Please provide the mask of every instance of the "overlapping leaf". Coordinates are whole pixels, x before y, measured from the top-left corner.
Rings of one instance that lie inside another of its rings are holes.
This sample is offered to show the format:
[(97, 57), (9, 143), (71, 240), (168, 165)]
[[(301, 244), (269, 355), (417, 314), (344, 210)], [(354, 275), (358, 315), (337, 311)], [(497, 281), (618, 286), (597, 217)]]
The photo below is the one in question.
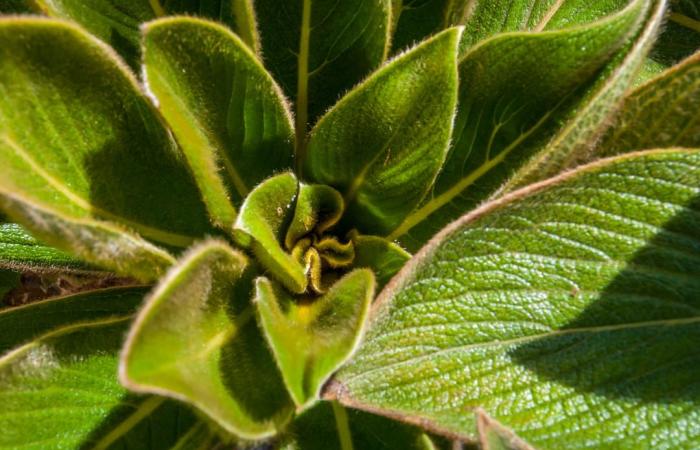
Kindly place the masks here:
[(176, 136), (194, 173), (210, 214), (215, 223), (228, 230), (237, 216), (233, 204), (239, 205), (248, 192), (270, 174), (291, 168), (294, 149), (293, 123), (280, 90), (256, 57), (239, 38), (224, 27), (208, 21), (179, 17), (150, 22), (144, 26), (144, 54), (145, 76), (149, 89), (155, 96), (160, 110)]
[(0, 222), (0, 267), (16, 269), (25, 268), (41, 271), (54, 270), (91, 270), (89, 266), (66, 253), (41, 243), (19, 225), (14, 223)]
[(479, 407), (538, 448), (565, 448), (636, 449), (642, 447), (696, 448), (700, 443), (700, 362), (697, 343), (700, 338), (700, 150), (670, 150), (632, 154), (591, 165), (488, 204), (450, 226), (403, 269), (374, 304), (368, 336), (351, 363), (339, 372), (333, 391), (347, 405), (369, 409), (474, 437), (476, 431), (472, 411)]

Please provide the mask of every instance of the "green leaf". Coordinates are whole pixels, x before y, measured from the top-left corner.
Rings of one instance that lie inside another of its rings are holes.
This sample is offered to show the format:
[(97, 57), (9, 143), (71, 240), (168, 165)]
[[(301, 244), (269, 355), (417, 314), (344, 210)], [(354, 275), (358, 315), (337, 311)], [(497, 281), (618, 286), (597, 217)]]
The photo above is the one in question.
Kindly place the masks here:
[[(353, 448), (359, 450), (436, 450), (429, 438), (421, 432), (420, 428), (408, 426), (399, 422), (383, 417), (357, 410), (348, 409), (346, 415)], [(332, 406), (329, 402), (321, 402), (302, 414), (290, 425), (289, 430), (282, 438), (280, 448), (284, 450), (342, 450), (336, 419)]]
[(307, 286), (307, 280), (304, 268), (300, 263), (284, 250), (282, 246), (285, 238), (286, 228), (292, 218), (294, 203), (298, 190), (298, 182), (293, 173), (287, 172), (267, 179), (253, 190), (242, 205), (241, 210), (233, 230), (233, 237), (237, 244), (244, 248), (251, 250), (256, 257), (258, 262), (289, 290), (295, 293), (303, 293)]
[(134, 79), (111, 54), (109, 48), (69, 23), (30, 17), (0, 18), (0, 188), (0, 204), (9, 216), (45, 242), (94, 263), (145, 279), (154, 279), (173, 261), (169, 255), (121, 226), (125, 226), (147, 238), (172, 246), (186, 246), (210, 229), (199, 193), (173, 141)]
[(375, 284), (372, 272), (366, 269), (360, 269), (349, 273), (336, 282), (322, 297), (293, 297), (280, 285), (263, 277), (257, 278), (255, 300), (262, 328), (279, 366), (286, 386), (299, 411), (305, 409), (317, 401), (322, 386), (328, 379), (351, 355), (357, 346), (362, 335), (367, 311), (374, 295)]
[(251, 189), (269, 175), (292, 167), (294, 137), (292, 119), (280, 90), (257, 58), (239, 38), (223, 26), (199, 19), (178, 17), (158, 20), (144, 25), (144, 55), (145, 77), (149, 90), (154, 94), (160, 110), (174, 132), (195, 175), (212, 219), (222, 228), (229, 230), (236, 217), (236, 212), (232, 202), (238, 206)]
[(353, 268), (366, 267), (371, 269), (375, 275), (377, 286), (377, 291), (380, 291), (389, 281), (405, 264), (412, 256), (398, 245), (381, 237), (361, 235), (354, 233), (351, 238), (354, 245), (355, 257), (353, 263)]
[(138, 0), (134, 1), (102, 0), (31, 0), (36, 4), (33, 9), (54, 17), (77, 22), (92, 34), (106, 42), (119, 53), (134, 70), (138, 71), (140, 64), (140, 35), (139, 28), (141, 24), (166, 14), (192, 14), (221, 21), (232, 28), (254, 51), (259, 51), (259, 43), (251, 4), (252, 0)]
[(247, 263), (245, 257), (221, 242), (208, 241), (190, 250), (159, 284), (147, 300), (130, 331), (122, 356), (120, 377), (125, 386), (132, 390), (169, 396), (193, 404), (227, 432), (246, 439), (259, 439), (273, 435), (289, 420), (293, 409), (274, 362), (258, 330), (251, 304), (251, 273), (244, 273)]
[(15, 271), (0, 269), (0, 309), (3, 305), (2, 302), (6, 295), (20, 284), (20, 273)]
[(461, 30), (455, 28), (442, 33), (388, 63), (340, 100), (317, 124), (311, 134), (304, 172), (311, 180), (334, 187), (343, 194), (347, 210), (348, 228), (356, 228), (364, 234), (384, 234), (395, 228), (426, 194), (444, 161), (452, 129), (457, 94), (456, 47)]
[(12, 223), (0, 223), (0, 267), (16, 269), (29, 269), (37, 271), (80, 270), (93, 270), (90, 266), (59, 250), (43, 244), (29, 234), (20, 225)]
[(120, 287), (92, 291), (74, 295), (54, 298), (22, 306), (0, 310), (0, 329), (4, 331), (0, 335), (0, 354), (65, 324), (89, 322), (132, 313), (141, 303), (148, 289), (139, 287)]
[(472, 437), (476, 435), (475, 422), (469, 412), (479, 407), (538, 448), (639, 449), (667, 443), (675, 448), (697, 448), (700, 443), (700, 407), (698, 343), (700, 330), (700, 150), (647, 151), (598, 162), (519, 191), (483, 206), (448, 227), (407, 264), (373, 304), (367, 336), (352, 361), (337, 374), (337, 381), (326, 397), (336, 396), (346, 405), (388, 414)]
[(390, 235), (390, 239), (398, 238), (412, 250), (416, 250), (445, 225), (476, 206), (497, 191), (514, 171), (526, 163), (529, 157), (542, 148), (542, 142), (554, 135), (560, 128), (562, 119), (568, 111), (577, 106), (582, 86), (595, 79), (600, 70), (636, 30), (645, 14), (645, 1), (636, 1), (626, 10), (605, 20), (589, 25), (558, 31), (535, 33), (511, 33), (494, 37), (472, 48), (459, 61), (460, 82), (459, 105), (451, 148), (443, 168), (426, 200), (403, 221)]
[[(307, 122), (311, 123), (336, 101), (340, 94), (354, 85), (381, 63), (386, 56), (389, 40), (390, 14), (390, 0), (337, 1), (333, 0), (255, 0), (254, 5), (258, 19), (265, 63), (283, 88), (287, 95), (295, 99), (298, 138), (305, 137), (307, 130)], [(303, 146), (303, 140), (297, 144)]]
[[(2, 407), (3, 431), (0, 435), (0, 448), (47, 450), (73, 448), (127, 448), (132, 449), (169, 448), (195, 421), (191, 413), (173, 402), (157, 397), (138, 397), (127, 393), (119, 384), (116, 377), (118, 351), (130, 317), (118, 317), (91, 321), (64, 327), (35, 339), (0, 357), (0, 403)], [(66, 308), (72, 300), (66, 299)]]
[(300, 183), (293, 216), (285, 236), (285, 246), (288, 250), (292, 249), (297, 241), (310, 233), (315, 231), (319, 235), (337, 223), (344, 211), (344, 202), (342, 196), (334, 189), (324, 185), (319, 185)]
[(635, 77), (649, 53), (663, 23), (667, 4), (665, 0), (636, 0), (635, 3), (643, 3), (646, 14), (644, 25), (633, 40), (604, 68), (601, 75), (592, 87), (588, 89), (583, 99), (576, 108), (571, 111), (568, 117), (562, 119), (563, 125), (558, 133), (548, 142), (544, 148), (524, 166), (501, 188), (501, 192), (507, 192), (555, 175), (586, 161), (591, 154), (596, 141), (611, 124), (615, 110), (622, 98), (633, 82)]
[(618, 114), (615, 124), (609, 129), (607, 134), (597, 146), (596, 152), (597, 156), (610, 156), (630, 151), (653, 148), (678, 147), (700, 148), (700, 69), (700, 52), (678, 65), (674, 67), (659, 77), (645, 84), (626, 96)]
[(456, 2), (449, 0), (393, 0), (394, 5), (392, 14), (395, 24), (393, 28), (392, 49), (399, 50), (409, 47), (431, 35), (440, 31), (448, 26), (446, 22), (446, 10), (449, 5)]
[(533, 450), (533, 448), (519, 438), (510, 430), (489, 416), (482, 409), (477, 409), (476, 413), (477, 427), (480, 445), (481, 450)]

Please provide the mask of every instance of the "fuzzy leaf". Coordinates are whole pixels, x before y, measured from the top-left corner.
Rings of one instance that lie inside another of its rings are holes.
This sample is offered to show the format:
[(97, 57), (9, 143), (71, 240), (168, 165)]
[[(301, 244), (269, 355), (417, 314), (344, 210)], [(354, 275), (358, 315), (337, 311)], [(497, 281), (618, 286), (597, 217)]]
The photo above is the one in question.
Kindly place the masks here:
[(623, 12), (604, 21), (560, 31), (536, 33), (513, 33), (495, 37), (471, 49), (459, 61), (460, 82), (458, 115), (455, 120), (452, 148), (429, 196), (389, 237), (398, 238), (412, 250), (416, 250), (445, 225), (471, 209), (498, 190), (511, 174), (526, 162), (541, 146), (543, 140), (549, 138), (558, 130), (567, 111), (576, 106), (581, 86), (595, 78), (598, 72), (635, 31), (645, 14), (645, 0), (638, 0)]
[(151, 294), (131, 329), (122, 355), (120, 377), (123, 383), (132, 390), (169, 396), (194, 405), (227, 432), (246, 439), (258, 439), (273, 435), (290, 418), (292, 408), (276, 367), (259, 333), (250, 301), (250, 273), (244, 273), (246, 258), (223, 243), (210, 240), (194, 248), (172, 269)]
[(683, 450), (700, 446), (700, 390), (700, 361), (697, 350), (700, 332), (700, 150), (647, 151), (598, 162), (487, 204), (447, 228), (407, 264), (374, 303), (365, 341), (350, 363), (340, 370), (328, 397), (335, 395), (348, 406), (372, 410), (473, 438), (476, 434), (472, 411), (478, 406), (538, 448), (638, 449), (667, 444)]
[[(119, 384), (115, 375), (117, 368), (117, 355), (129, 318), (101, 319), (63, 327), (33, 340), (0, 357), (0, 396), (3, 430), (0, 434), (0, 448), (47, 450), (73, 448), (89, 448), (93, 449), (122, 448), (136, 449), (168, 448), (196, 422), (189, 410), (162, 398), (130, 395)], [(67, 298), (56, 302), (66, 301), (66, 309), (83, 303)], [(59, 302), (51, 306), (58, 311)], [(124, 312), (134, 306), (127, 304)], [(63, 317), (72, 320), (68, 313)], [(1, 314), (14, 314), (9, 311)]]
[(0, 188), (0, 204), (8, 215), (44, 241), (94, 263), (145, 279), (155, 279), (172, 261), (171, 257), (121, 226), (127, 227), (148, 238), (170, 246), (186, 246), (210, 229), (200, 195), (172, 140), (135, 80), (101, 43), (70, 23), (30, 17), (0, 18)]
[(322, 386), (328, 379), (351, 355), (357, 346), (362, 335), (367, 311), (374, 295), (375, 284), (372, 272), (366, 269), (360, 269), (349, 273), (336, 282), (322, 297), (293, 297), (278, 284), (263, 277), (256, 279), (255, 301), (264, 334), (275, 356), (287, 388), (300, 411), (317, 401)]
[(451, 134), (457, 94), (456, 47), (460, 33), (460, 29), (449, 29), (390, 62), (341, 99), (318, 123), (312, 131), (304, 171), (313, 181), (332, 186), (343, 194), (347, 209), (347, 228), (356, 228), (364, 234), (384, 234), (395, 228), (426, 194), (444, 161)]
[(336, 101), (345, 90), (349, 89), (380, 64), (385, 58), (389, 40), (390, 12), (390, 0), (370, 0), (348, 1), (326, 0), (255, 0), (254, 4), (262, 41), (264, 61), (287, 95), (295, 99), (298, 128), (296, 135), (300, 137), (307, 132), (307, 122), (311, 123)]
[(661, 76), (635, 90), (626, 97), (617, 118), (616, 124), (610, 128), (606, 136), (597, 146), (597, 156), (610, 156), (634, 150), (669, 147), (679, 147), (700, 148), (700, 73), (700, 52), (666, 72)]
[(250, 190), (270, 174), (291, 168), (293, 153), (293, 123), (280, 90), (256, 57), (240, 39), (224, 27), (215, 23), (191, 18), (178, 17), (158, 20), (144, 25), (144, 55), (145, 75), (149, 89), (155, 95), (160, 110), (176, 136), (193, 170), (211, 217), (220, 227), (228, 230), (235, 220), (236, 212), (232, 203), (239, 205)]
[(300, 183), (293, 217), (285, 236), (285, 247), (291, 250), (296, 242), (301, 238), (315, 230), (316, 233), (320, 234), (335, 225), (340, 218), (344, 210), (344, 202), (342, 196), (336, 191), (328, 186)]
[(377, 284), (377, 291), (381, 290), (389, 281), (405, 264), (412, 256), (398, 245), (381, 237), (355, 234), (351, 238), (354, 245), (355, 257), (353, 263), (353, 267), (366, 267), (371, 269), (375, 275)]
[(118, 52), (133, 69), (138, 70), (140, 65), (140, 35), (139, 28), (141, 24), (167, 14), (192, 14), (220, 21), (231, 27), (255, 52), (259, 49), (259, 40), (257, 34), (251, 0), (132, 0), (128, 1), (118, 0), (27, 0), (34, 3), (33, 9), (54, 17), (70, 20), (78, 23), (94, 35), (106, 42)]
[(282, 248), (285, 237), (286, 228), (292, 218), (294, 202), (298, 191), (298, 182), (293, 173), (287, 172), (267, 179), (253, 190), (242, 205), (240, 213), (234, 227), (233, 236), (238, 245), (252, 251), (260, 264), (291, 291), (295, 293), (303, 293), (308, 285), (304, 267)]

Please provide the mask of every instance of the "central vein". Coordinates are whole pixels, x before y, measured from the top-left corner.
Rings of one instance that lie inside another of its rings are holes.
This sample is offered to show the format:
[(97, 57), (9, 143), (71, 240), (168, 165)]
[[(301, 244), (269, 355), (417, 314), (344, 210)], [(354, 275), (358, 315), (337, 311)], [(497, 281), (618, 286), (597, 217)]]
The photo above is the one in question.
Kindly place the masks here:
[(296, 144), (296, 163), (297, 173), (301, 173), (302, 164), (305, 156), (307, 141), (308, 99), (308, 64), (309, 56), (311, 9), (311, 0), (303, 0), (302, 19), (298, 60), (297, 94), (296, 101), (296, 120), (295, 124)]

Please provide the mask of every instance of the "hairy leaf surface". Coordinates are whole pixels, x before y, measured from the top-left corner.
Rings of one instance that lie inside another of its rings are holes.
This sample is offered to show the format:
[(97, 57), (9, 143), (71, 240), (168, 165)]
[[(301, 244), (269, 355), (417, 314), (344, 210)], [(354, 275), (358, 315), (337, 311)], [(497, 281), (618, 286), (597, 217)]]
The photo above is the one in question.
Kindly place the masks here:
[(451, 225), (409, 262), (374, 303), (367, 339), (350, 364), (341, 370), (330, 393), (348, 405), (378, 411), (405, 420), (472, 437), (476, 434), (473, 412), (478, 406), (538, 448), (580, 449), (695, 448), (700, 444), (700, 356), (697, 344), (700, 332), (700, 150), (674, 150), (637, 153), (599, 162), (523, 190), (486, 205)]
[(79, 270), (91, 270), (90, 266), (66, 253), (41, 243), (18, 224), (0, 222), (0, 267), (20, 269), (30, 269), (40, 271)]

